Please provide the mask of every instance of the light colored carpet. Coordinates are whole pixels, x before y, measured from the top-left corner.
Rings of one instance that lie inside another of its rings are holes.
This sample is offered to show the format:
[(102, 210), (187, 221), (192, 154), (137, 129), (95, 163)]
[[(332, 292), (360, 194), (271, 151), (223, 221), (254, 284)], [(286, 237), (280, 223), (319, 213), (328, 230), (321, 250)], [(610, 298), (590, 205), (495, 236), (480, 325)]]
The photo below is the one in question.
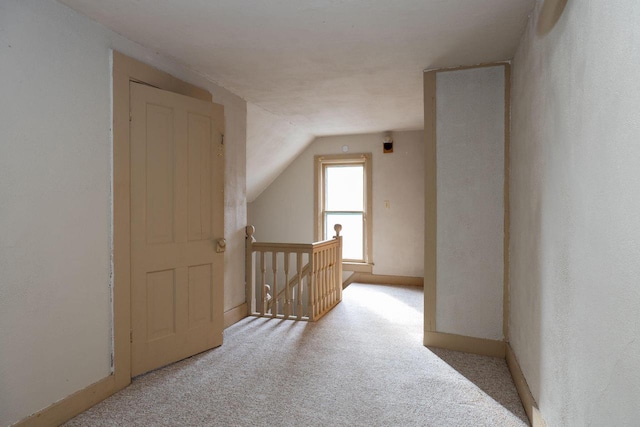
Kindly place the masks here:
[(136, 378), (130, 386), (70, 421), (68, 426), (526, 426), (526, 418), (504, 360), (426, 348), (422, 344), (422, 288), (353, 284), (345, 290), (343, 302), (317, 323), (251, 318), (247, 318), (227, 329), (223, 346)]

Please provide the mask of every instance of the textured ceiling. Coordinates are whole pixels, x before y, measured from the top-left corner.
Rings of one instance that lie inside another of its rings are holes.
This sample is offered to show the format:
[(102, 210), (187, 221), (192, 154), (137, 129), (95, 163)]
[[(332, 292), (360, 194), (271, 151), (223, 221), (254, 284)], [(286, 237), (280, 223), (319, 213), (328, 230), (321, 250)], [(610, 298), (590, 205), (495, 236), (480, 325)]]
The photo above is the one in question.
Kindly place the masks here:
[[(128, 38), (182, 63), (254, 104), (248, 110), (247, 173), (247, 195), (251, 202), (315, 136), (415, 129), (423, 128), (422, 73), (424, 69), (475, 64), (512, 58), (534, 0), (181, 0), (60, 0), (65, 4), (99, 22)], [(267, 153), (266, 158), (255, 153)]]

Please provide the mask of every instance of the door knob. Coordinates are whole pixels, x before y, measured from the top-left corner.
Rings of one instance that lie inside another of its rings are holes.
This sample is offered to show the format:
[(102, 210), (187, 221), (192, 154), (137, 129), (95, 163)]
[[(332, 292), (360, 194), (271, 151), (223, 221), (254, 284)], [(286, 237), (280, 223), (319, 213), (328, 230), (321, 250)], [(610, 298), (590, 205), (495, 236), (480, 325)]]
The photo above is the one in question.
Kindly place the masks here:
[(222, 238), (220, 239), (218, 239), (216, 243), (216, 252), (219, 253), (225, 252), (226, 244), (226, 239)]

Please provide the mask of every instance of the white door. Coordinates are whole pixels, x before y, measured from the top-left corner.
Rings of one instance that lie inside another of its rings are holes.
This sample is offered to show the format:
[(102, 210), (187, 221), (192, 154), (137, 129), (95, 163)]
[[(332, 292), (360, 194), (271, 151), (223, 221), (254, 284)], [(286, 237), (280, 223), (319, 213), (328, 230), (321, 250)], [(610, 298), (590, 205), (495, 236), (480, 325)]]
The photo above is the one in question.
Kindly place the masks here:
[(130, 86), (131, 110), (131, 308), (132, 377), (222, 344), (223, 326), (223, 216), (224, 161), (223, 138), (224, 114), (222, 106), (132, 82)]

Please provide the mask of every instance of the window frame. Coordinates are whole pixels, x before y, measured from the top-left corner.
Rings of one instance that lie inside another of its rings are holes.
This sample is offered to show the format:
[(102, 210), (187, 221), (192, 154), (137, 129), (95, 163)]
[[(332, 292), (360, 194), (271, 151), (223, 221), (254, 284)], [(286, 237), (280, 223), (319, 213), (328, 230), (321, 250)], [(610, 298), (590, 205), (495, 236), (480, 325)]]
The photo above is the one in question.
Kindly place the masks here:
[(363, 220), (364, 224), (363, 235), (363, 252), (364, 260), (360, 261), (348, 260), (343, 262), (343, 270), (371, 273), (373, 264), (372, 215), (372, 153), (356, 153), (352, 154), (314, 155), (314, 235), (316, 241), (324, 240), (323, 235), (325, 227), (325, 174), (327, 166), (339, 166), (362, 165), (364, 169), (364, 189)]

